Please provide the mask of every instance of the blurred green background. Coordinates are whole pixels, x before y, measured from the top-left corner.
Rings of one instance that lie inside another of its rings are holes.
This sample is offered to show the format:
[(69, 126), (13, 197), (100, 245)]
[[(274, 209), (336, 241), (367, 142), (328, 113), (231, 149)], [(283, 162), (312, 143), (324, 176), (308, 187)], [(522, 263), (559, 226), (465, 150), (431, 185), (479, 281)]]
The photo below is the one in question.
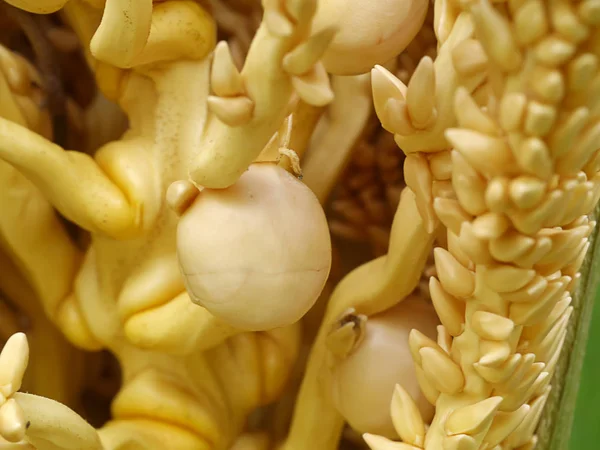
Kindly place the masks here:
[(579, 389), (569, 450), (600, 450), (600, 289), (596, 294), (592, 319)]

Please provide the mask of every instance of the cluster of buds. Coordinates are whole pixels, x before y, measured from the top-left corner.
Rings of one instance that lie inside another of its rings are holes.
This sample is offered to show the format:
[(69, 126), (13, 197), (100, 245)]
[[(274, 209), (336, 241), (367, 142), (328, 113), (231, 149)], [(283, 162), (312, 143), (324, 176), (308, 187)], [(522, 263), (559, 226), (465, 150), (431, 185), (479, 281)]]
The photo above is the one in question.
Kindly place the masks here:
[[(422, 390), (436, 407), (436, 416), (427, 431), (409, 396), (398, 388), (391, 414), (405, 418), (395, 426), (407, 448), (446, 449), (531, 449), (538, 443), (534, 433), (547, 400), (573, 308), (571, 294), (576, 284), (595, 223), (590, 217), (600, 196), (597, 144), (598, 120), (595, 114), (598, 103), (593, 86), (597, 76), (598, 16), (583, 13), (593, 7), (591, 1), (572, 6), (565, 3), (548, 5), (536, 0), (520, 4), (510, 3), (506, 12), (485, 2), (464, 4), (446, 43), (458, 27), (470, 28), (477, 41), (464, 41), (453, 53), (453, 66), (459, 75), (474, 73), (462, 60), (485, 69), (485, 79), (475, 91), (467, 86), (455, 89), (449, 94), (458, 127), (443, 130), (452, 152), (409, 155), (404, 168), (414, 176), (406, 182), (421, 200), (420, 214), (433, 226), (439, 219), (447, 231), (447, 246), (434, 249), (437, 277), (429, 280), (432, 300), (443, 326), (436, 342), (414, 330), (409, 341)], [(391, 99), (380, 112), (383, 122), (403, 138), (412, 134), (399, 114), (391, 114)], [(445, 159), (447, 187), (435, 193), (437, 154)], [(371, 448), (386, 449), (390, 444), (382, 438), (368, 436)], [(470, 57), (459, 58), (467, 43), (475, 50)], [(421, 151), (442, 150), (424, 145)]]

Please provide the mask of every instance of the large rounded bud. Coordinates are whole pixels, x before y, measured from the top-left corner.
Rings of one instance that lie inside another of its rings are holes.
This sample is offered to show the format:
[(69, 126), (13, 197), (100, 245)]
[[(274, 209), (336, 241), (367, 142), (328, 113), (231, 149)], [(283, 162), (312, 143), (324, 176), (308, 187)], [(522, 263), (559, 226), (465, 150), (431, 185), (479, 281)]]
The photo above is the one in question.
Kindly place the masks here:
[(366, 324), (365, 336), (359, 347), (337, 366), (334, 372), (333, 397), (337, 408), (352, 428), (361, 433), (368, 433), (380, 435), (393, 439), (398, 438), (391, 419), (390, 408), (395, 385), (400, 384), (412, 397), (419, 409), (424, 420), (429, 422), (433, 416), (434, 409), (421, 392), (417, 379), (413, 360), (409, 348), (408, 339), (411, 329), (415, 328), (431, 338), (435, 338), (439, 320), (432, 306), (417, 297), (409, 297), (393, 308), (369, 318)]
[(331, 243), (326, 217), (316, 197), (309, 188), (281, 167), (271, 163), (258, 163), (250, 166), (235, 184), (225, 189), (203, 189), (180, 219), (177, 232), (177, 245), (179, 261), (187, 289), (193, 301), (203, 306), (217, 317), (241, 329), (256, 331), (276, 328), (295, 323), (312, 307), (324, 286), (331, 266)]
[(354, 75), (368, 72), (377, 64), (384, 64), (401, 53), (417, 34), (425, 20), (429, 0), (324, 0), (319, 2), (315, 23), (316, 30), (331, 25), (337, 25), (338, 31), (323, 57), (323, 62), (328, 72), (337, 75)]

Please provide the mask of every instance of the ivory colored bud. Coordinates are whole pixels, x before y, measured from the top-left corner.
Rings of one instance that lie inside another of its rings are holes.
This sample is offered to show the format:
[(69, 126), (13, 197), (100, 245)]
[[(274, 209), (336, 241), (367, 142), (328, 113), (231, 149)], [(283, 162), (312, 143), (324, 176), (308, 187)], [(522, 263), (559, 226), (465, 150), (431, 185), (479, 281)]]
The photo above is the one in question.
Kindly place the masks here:
[(435, 339), (439, 321), (433, 307), (417, 297), (409, 297), (393, 308), (369, 318), (366, 325), (365, 336), (357, 349), (334, 369), (333, 396), (336, 407), (352, 428), (361, 433), (372, 433), (394, 439), (398, 437), (392, 423), (390, 409), (395, 385), (400, 384), (411, 396), (420, 410), (423, 420), (427, 423), (433, 418), (434, 409), (421, 392), (417, 380), (413, 361), (408, 343), (408, 337), (411, 329), (415, 328), (431, 338)]
[(250, 166), (235, 184), (225, 189), (204, 189), (180, 218), (177, 231), (177, 245), (179, 261), (187, 289), (193, 301), (203, 306), (215, 316), (236, 327), (253, 331), (271, 329), (288, 325), (298, 321), (314, 304), (326, 282), (331, 264), (331, 242), (325, 215), (316, 197), (309, 188), (281, 167), (271, 163), (258, 163)]
[(351, 75), (369, 72), (377, 64), (383, 64), (400, 54), (413, 39), (424, 23), (429, 1), (425, 0), (323, 0), (318, 3), (318, 8), (314, 23), (317, 30), (332, 25), (338, 26), (338, 31), (323, 57), (323, 62), (328, 72), (337, 75)]

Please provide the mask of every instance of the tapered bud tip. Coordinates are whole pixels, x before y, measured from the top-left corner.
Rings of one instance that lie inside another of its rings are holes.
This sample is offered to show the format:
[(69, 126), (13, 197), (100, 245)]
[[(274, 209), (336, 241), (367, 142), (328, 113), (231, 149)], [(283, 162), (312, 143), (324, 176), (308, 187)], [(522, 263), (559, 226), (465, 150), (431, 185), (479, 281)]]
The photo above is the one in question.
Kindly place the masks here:
[(28, 340), (26, 334), (22, 332), (17, 332), (10, 337), (5, 344), (4, 349), (10, 348), (19, 349), (19, 352), (29, 352)]
[(169, 207), (180, 217), (187, 209), (200, 192), (199, 190), (194, 184), (187, 180), (180, 180), (172, 183), (169, 187), (166, 194), (166, 200)]

